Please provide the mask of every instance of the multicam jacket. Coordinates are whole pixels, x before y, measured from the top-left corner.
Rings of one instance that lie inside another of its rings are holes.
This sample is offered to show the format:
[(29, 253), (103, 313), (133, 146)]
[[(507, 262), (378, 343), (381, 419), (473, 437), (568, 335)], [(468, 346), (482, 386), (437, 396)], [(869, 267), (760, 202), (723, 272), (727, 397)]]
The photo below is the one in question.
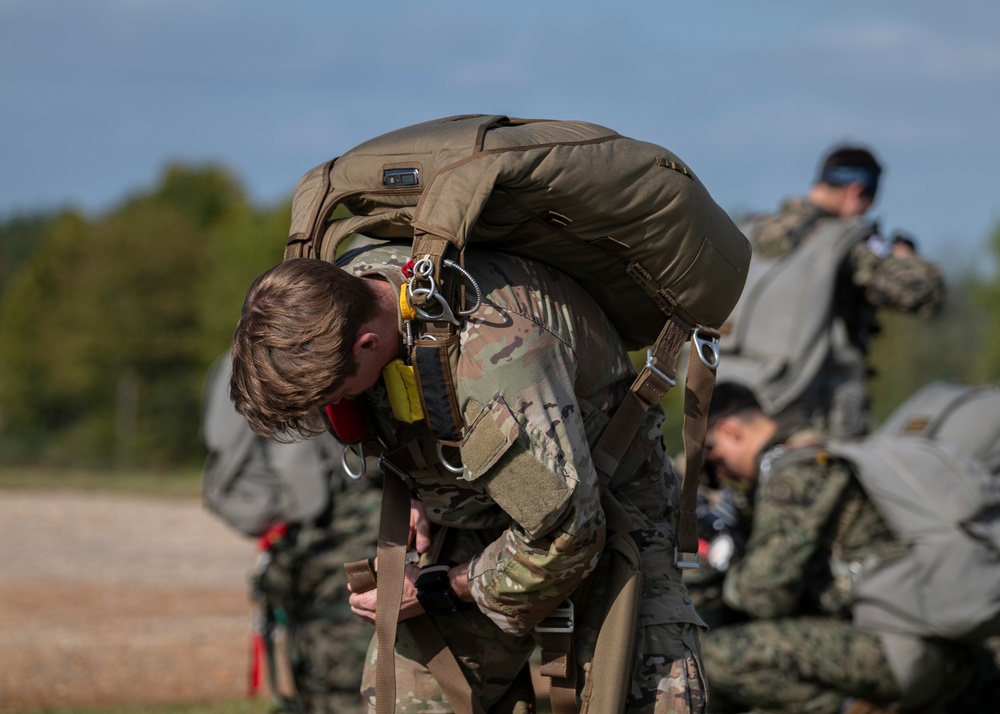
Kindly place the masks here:
[[(595, 567), (604, 545), (605, 527), (597, 477), (590, 450), (636, 375), (616, 332), (595, 302), (572, 280), (543, 264), (505, 255), (467, 251), (466, 267), (481, 287), (484, 302), (461, 328), (461, 352), (456, 373), (459, 404), (465, 415), (465, 432), (461, 452), (465, 472), (455, 476), (440, 465), (411, 474), (431, 522), (453, 527), (446, 555), (457, 562), (468, 561), (473, 594), (478, 608), (502, 630), (517, 636), (526, 633), (569, 596)], [(664, 452), (660, 430), (662, 411), (652, 409), (613, 477), (610, 489), (640, 526), (633, 534), (643, 554), (644, 594), (640, 625), (676, 622), (700, 624), (673, 564), (674, 531), (680, 483)], [(409, 245), (374, 247), (350, 259), (348, 268), (358, 275), (380, 276), (399, 288)], [(382, 380), (362, 396), (374, 407), (381, 435), (393, 449), (427, 433), (424, 423), (405, 424), (392, 417)]]

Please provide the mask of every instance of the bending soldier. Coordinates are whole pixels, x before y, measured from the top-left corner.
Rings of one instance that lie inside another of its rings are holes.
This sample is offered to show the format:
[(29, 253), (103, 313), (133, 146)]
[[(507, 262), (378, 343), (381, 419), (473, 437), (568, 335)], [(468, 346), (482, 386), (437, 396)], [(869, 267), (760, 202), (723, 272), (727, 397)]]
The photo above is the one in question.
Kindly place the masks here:
[[(482, 304), (462, 326), (456, 385), (466, 430), (459, 454), (450, 452), (407, 474), (415, 502), (416, 546), (428, 568), (407, 565), (395, 651), (397, 711), (451, 711), (441, 687), (431, 676), (406, 621), (428, 613), (454, 655), (483, 710), (499, 711), (522, 679), (542, 626), (570, 600), (577, 608), (573, 637), (578, 662), (586, 664), (595, 648), (596, 629), (584, 604), (601, 602), (607, 521), (590, 449), (636, 375), (613, 326), (590, 296), (566, 276), (542, 264), (494, 252), (468, 251), (465, 266), (481, 288)], [(425, 423), (394, 410), (384, 375), (395, 368), (404, 338), (400, 290), (409, 246), (388, 244), (353, 255), (345, 269), (319, 260), (291, 259), (263, 274), (250, 288), (234, 338), (233, 400), (257, 432), (266, 436), (321, 432), (320, 407), (353, 399), (362, 406), (387, 449), (419, 443), (430, 435)], [(621, 675), (630, 679), (627, 712), (703, 712), (705, 704), (698, 636), (701, 623), (687, 597), (674, 557), (676, 511), (680, 484), (661, 443), (659, 407), (651, 410), (608, 487), (636, 527), (631, 534), (641, 552), (643, 587), (632, 663)], [(376, 612), (377, 589), (350, 596), (355, 614), (374, 623), (397, 612)], [(564, 674), (578, 678), (574, 699), (595, 686), (593, 680), (608, 673), (581, 666)], [(373, 643), (363, 688), (374, 708), (375, 651)], [(427, 585), (427, 574), (434, 574), (434, 594)], [(431, 540), (438, 553), (428, 564)], [(453, 472), (460, 456), (464, 468)]]

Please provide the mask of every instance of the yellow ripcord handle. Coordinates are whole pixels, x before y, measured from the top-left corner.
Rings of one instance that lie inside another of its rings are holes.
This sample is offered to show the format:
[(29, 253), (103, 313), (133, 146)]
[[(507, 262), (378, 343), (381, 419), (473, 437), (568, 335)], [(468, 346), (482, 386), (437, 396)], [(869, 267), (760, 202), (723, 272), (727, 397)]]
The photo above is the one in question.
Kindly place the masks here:
[[(400, 421), (407, 423), (418, 422), (424, 418), (424, 414), (417, 389), (413, 366), (404, 364), (403, 360), (397, 358), (385, 366), (382, 371), (383, 378), (394, 417)], [(404, 320), (412, 320), (416, 318), (416, 313), (407, 300), (407, 288), (404, 284), (400, 290), (400, 297), (399, 301), (401, 313)]]

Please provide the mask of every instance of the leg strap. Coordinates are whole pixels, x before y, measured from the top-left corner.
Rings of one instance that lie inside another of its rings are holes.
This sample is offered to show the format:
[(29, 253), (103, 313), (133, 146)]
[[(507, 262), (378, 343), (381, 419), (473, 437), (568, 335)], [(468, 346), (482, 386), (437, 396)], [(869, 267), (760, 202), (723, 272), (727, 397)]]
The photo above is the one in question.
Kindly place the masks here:
[(420, 646), (427, 667), (444, 692), (456, 714), (485, 714), (485, 710), (475, 698), (460, 665), (430, 618), (424, 615), (398, 623), (398, 614), (402, 596), (405, 567), (405, 554), (409, 533), (410, 494), (404, 483), (390, 471), (384, 477), (378, 548), (379, 578), (370, 559), (344, 564), (352, 592), (363, 592), (378, 586), (376, 627), (377, 639), (376, 686), (376, 714), (392, 714), (395, 710), (395, 662), (394, 651), (397, 627), (401, 625), (409, 629)]

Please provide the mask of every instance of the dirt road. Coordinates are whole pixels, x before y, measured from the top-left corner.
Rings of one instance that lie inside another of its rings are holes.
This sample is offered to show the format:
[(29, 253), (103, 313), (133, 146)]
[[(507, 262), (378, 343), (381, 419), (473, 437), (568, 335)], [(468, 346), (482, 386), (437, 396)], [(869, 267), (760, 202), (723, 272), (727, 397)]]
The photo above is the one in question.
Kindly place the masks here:
[(231, 531), (204, 510), (197, 499), (164, 499), (83, 493), (0, 491), (0, 711), (9, 712), (31, 707), (141, 702), (150, 703), (211, 701), (242, 696), (246, 692), (249, 655), (249, 604), (246, 579), (255, 557), (254, 544)]

